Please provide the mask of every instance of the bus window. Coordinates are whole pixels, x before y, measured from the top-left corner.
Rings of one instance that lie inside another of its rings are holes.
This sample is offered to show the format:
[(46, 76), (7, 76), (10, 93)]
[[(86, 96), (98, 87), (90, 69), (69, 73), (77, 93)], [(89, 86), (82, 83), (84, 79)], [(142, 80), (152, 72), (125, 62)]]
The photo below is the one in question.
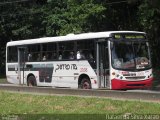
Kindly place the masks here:
[[(82, 59), (87, 59), (93, 68), (95, 68), (95, 44), (94, 40), (90, 39), (92, 40), (83, 40), (77, 41), (77, 58), (78, 56), (78, 52), (80, 52), (80, 56), (81, 55), (83, 56), (79, 58)], [(78, 57), (77, 59), (79, 59)]]
[(94, 58), (94, 40), (80, 40), (82, 41), (78, 41), (77, 44), (77, 51), (80, 51), (82, 55), (83, 54), (85, 58), (86, 59)]
[(8, 54), (7, 62), (17, 62), (18, 60), (18, 51), (16, 46), (11, 46), (13, 47), (8, 47), (8, 51), (7, 56)]
[(33, 45), (28, 45), (28, 52), (27, 50), (28, 54), (28, 60), (26, 61), (36, 61), (40, 60), (40, 45), (39, 44), (35, 44)]
[(42, 61), (47, 61), (56, 60), (57, 58), (57, 48), (56, 43), (44, 43), (46, 44), (42, 44)]
[(71, 60), (71, 54), (72, 56), (72, 61), (75, 57), (75, 53), (74, 46), (75, 48), (74, 43), (75, 42), (69, 42), (71, 41), (67, 42), (60, 42), (59, 45), (59, 60), (63, 59), (67, 60), (65, 59), (70, 60)]

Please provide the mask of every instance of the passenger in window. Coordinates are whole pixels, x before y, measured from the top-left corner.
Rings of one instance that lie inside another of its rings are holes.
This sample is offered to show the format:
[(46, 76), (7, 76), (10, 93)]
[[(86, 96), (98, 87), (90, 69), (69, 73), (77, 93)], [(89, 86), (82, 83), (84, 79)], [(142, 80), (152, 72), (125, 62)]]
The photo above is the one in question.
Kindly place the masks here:
[(77, 59), (81, 59), (80, 51), (77, 51)]
[(81, 59), (85, 59), (85, 56), (83, 52), (81, 51), (80, 50)]
[(31, 61), (32, 60), (32, 56), (29, 52), (28, 57), (28, 61)]
[(83, 51), (77, 51), (77, 59), (85, 59), (85, 57), (83, 53), (81, 52)]
[(93, 59), (93, 56), (90, 52), (88, 56), (90, 58), (88, 59)]
[(54, 52), (52, 56), (52, 59), (57, 59), (57, 56), (55, 52)]
[(74, 59), (74, 52), (70, 52), (69, 60), (70, 59)]
[(41, 61), (40, 54), (38, 54), (37, 59), (37, 61)]
[(45, 61), (47, 60), (46, 56), (44, 55), (42, 60)]
[(96, 66), (95, 65), (95, 61), (93, 56), (92, 53), (89, 53), (88, 56), (88, 58), (87, 58), (89, 61), (92, 67)]
[(61, 60), (62, 60), (62, 55), (60, 54), (58, 59)]

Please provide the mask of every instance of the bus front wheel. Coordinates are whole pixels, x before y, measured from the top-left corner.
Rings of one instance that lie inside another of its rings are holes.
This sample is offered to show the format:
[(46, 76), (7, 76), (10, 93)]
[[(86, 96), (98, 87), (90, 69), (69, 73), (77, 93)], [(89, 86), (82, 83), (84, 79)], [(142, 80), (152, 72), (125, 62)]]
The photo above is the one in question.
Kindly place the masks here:
[(29, 76), (28, 80), (27, 81), (27, 85), (30, 86), (36, 86), (37, 84), (36, 85), (36, 80), (34, 76)]
[(89, 79), (87, 78), (83, 78), (81, 82), (80, 87), (82, 89), (91, 89), (91, 83)]

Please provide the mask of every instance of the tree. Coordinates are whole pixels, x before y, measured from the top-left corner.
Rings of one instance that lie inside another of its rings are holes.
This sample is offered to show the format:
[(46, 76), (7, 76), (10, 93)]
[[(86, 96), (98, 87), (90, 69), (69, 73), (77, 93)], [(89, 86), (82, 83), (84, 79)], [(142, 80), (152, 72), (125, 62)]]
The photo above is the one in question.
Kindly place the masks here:
[[(102, 5), (94, 3), (94, 1), (92, 0), (84, 0), (83, 2), (79, 0), (67, 0), (61, 1), (61, 0), (57, 2), (52, 2), (52, 4), (50, 4), (52, 7), (57, 6), (53, 9), (54, 11), (53, 13), (52, 9), (48, 9), (51, 13), (47, 17), (47, 29), (51, 34), (51, 30), (54, 29), (54, 35), (65, 35), (69, 33), (78, 33), (87, 32), (91, 31), (92, 21), (90, 18), (94, 19), (104, 11), (105, 9)], [(95, 29), (94, 31), (96, 31)]]
[(144, 0), (139, 7), (139, 20), (141, 27), (142, 25), (143, 30), (147, 32), (148, 34), (148, 35), (150, 42), (151, 45), (153, 65), (158, 67), (160, 63), (160, 56), (159, 52), (160, 40), (160, 34), (159, 36), (160, 30), (160, 23), (159, 25), (160, 21), (160, 5), (158, 0), (150, 1)]
[(93, 32), (98, 31), (121, 30), (134, 30), (143, 31), (147, 32), (151, 45), (153, 58), (155, 65), (159, 64), (160, 58), (159, 51), (158, 51), (160, 44), (160, 39), (159, 35), (160, 31), (160, 0), (130, 0), (126, 1), (112, 0), (77, 0), (28, 0), (30, 1), (14, 2), (14, 1), (6, 3), (0, 5), (0, 15), (1, 13), (0, 22), (0, 38), (1, 42), (0, 47), (1, 50), (0, 55), (1, 56), (0, 63), (0, 67), (4, 66), (5, 60), (5, 46), (8, 41), (12, 40), (16, 40), (36, 38), (48, 36), (52, 36), (65, 35), (70, 33), (74, 33)]

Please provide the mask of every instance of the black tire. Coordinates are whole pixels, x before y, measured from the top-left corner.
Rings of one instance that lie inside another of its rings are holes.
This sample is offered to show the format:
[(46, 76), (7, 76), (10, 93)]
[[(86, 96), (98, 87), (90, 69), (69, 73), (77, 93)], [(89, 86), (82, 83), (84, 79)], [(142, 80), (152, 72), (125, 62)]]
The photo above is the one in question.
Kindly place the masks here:
[(80, 88), (83, 89), (91, 89), (91, 83), (89, 79), (87, 78), (83, 78), (80, 84)]
[(27, 81), (27, 86), (37, 86), (36, 82), (36, 78), (33, 76), (29, 76), (28, 80)]

